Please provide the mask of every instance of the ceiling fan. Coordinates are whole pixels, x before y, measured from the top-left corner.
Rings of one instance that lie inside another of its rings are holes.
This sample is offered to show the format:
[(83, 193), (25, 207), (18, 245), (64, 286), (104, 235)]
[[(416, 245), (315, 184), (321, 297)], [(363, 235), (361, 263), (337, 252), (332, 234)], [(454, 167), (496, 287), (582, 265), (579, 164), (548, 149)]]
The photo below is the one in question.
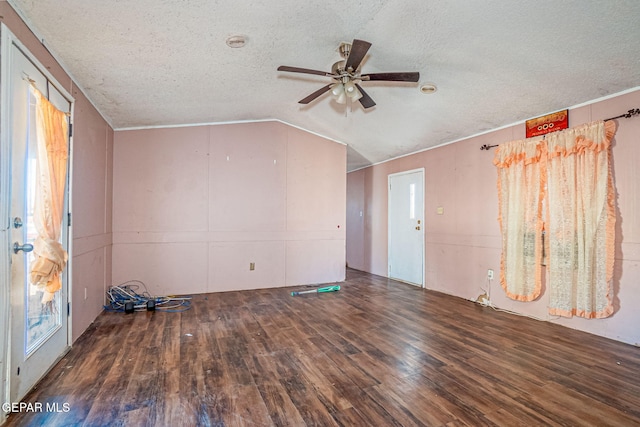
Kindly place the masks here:
[(352, 43), (341, 43), (338, 49), (343, 59), (333, 64), (331, 72), (327, 72), (302, 68), (286, 66), (277, 67), (280, 71), (320, 75), (332, 78), (334, 82), (323, 87), (298, 102), (302, 104), (307, 104), (330, 90), (338, 103), (344, 104), (349, 100), (354, 101), (358, 100), (365, 109), (370, 108), (376, 105), (372, 98), (363, 90), (359, 83), (363, 81), (384, 81), (417, 82), (419, 78), (419, 72), (396, 72), (361, 74), (360, 65), (372, 44), (362, 40), (354, 39)]

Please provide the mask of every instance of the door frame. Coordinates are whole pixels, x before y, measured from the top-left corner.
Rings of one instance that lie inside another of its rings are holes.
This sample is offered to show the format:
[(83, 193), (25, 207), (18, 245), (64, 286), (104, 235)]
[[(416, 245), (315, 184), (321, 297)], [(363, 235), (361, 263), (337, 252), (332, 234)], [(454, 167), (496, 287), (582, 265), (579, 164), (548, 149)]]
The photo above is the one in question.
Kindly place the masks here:
[[(418, 286), (422, 288), (426, 288), (425, 272), (426, 274), (425, 233), (425, 225), (426, 201), (425, 199), (426, 175), (424, 167), (393, 173), (388, 175), (387, 196), (387, 277), (391, 278), (391, 268), (390, 264), (391, 258), (391, 208), (391, 181), (393, 177), (420, 172), (422, 176), (422, 216), (421, 239), (422, 263), (422, 284), (409, 283), (414, 286)], [(403, 281), (400, 279), (394, 279), (394, 280)]]
[[(0, 321), (8, 327), (0, 328), (0, 402), (5, 403), (10, 399), (11, 379), (11, 303), (10, 289), (11, 285), (11, 223), (10, 213), (12, 180), (11, 163), (12, 150), (10, 117), (9, 113), (11, 102), (9, 84), (11, 68), (11, 48), (15, 45), (57, 91), (70, 102), (70, 130), (72, 126), (75, 102), (71, 95), (10, 30), (5, 24), (1, 22), (0, 29), (0, 282), (7, 285), (0, 286)], [(72, 314), (70, 309), (72, 300), (72, 256), (73, 229), (69, 221), (72, 203), (73, 151), (73, 137), (70, 131), (67, 174), (66, 209), (68, 214), (64, 219), (62, 235), (67, 238), (67, 251), (69, 256), (65, 272), (67, 284), (67, 350), (72, 346)], [(0, 410), (0, 425), (6, 418), (7, 414)], [(58, 360), (65, 355), (61, 354)], [(65, 310), (64, 306), (60, 309)]]
[[(10, 230), (11, 190), (10, 180), (11, 174), (11, 146), (8, 140), (8, 131), (7, 127), (9, 115), (7, 109), (8, 103), (8, 80), (6, 59), (10, 52), (10, 43), (5, 43), (7, 28), (3, 22), (0, 28), (0, 58), (1, 62), (0, 77), (0, 235), (1, 239), (0, 246), (0, 322), (8, 327), (0, 327), (0, 368), (1, 384), (0, 393), (1, 403), (6, 403), (9, 395), (9, 384), (8, 377), (10, 366), (10, 350), (9, 346), (10, 322), (10, 288), (11, 284), (10, 263), (11, 258), (10, 249), (11, 228)], [(0, 425), (6, 418), (6, 411), (0, 411)]]

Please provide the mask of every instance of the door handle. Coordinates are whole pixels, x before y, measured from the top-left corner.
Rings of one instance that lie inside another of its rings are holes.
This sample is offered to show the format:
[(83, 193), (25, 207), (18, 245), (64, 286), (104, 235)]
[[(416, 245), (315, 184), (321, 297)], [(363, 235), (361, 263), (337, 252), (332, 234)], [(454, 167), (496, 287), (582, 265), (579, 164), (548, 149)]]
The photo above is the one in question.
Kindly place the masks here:
[(19, 251), (22, 251), (26, 253), (31, 252), (34, 248), (32, 244), (28, 244), (28, 243), (21, 245), (20, 246), (18, 242), (15, 242), (13, 246), (13, 250), (16, 255)]
[(416, 226), (415, 228), (416, 230), (420, 230), (420, 226)]

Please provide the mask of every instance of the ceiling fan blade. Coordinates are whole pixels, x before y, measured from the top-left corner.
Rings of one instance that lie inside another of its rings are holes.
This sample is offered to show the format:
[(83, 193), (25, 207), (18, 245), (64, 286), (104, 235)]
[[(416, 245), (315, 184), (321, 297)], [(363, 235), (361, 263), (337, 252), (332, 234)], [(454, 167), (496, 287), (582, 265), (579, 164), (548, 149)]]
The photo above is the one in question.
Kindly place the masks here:
[(331, 74), (323, 71), (308, 69), (296, 67), (285, 66), (281, 66), (276, 70), (280, 71), (293, 72), (299, 73), (312, 74), (326, 76), (331, 76)]
[(362, 97), (358, 100), (365, 109), (375, 106), (376, 104), (373, 100), (362, 88), (359, 84), (355, 84), (355, 85), (362, 95)]
[(330, 90), (331, 85), (327, 85), (311, 94), (305, 98), (299, 101), (300, 104), (307, 104), (314, 100), (326, 92)]
[(395, 81), (414, 82), (418, 82), (420, 77), (419, 72), (391, 72), (389, 73), (375, 73), (363, 75), (361, 76), (362, 80), (379, 81)]
[(367, 52), (371, 46), (371, 43), (362, 40), (354, 39), (352, 43), (350, 52), (345, 64), (345, 69), (353, 68), (353, 70), (357, 70), (360, 64)]

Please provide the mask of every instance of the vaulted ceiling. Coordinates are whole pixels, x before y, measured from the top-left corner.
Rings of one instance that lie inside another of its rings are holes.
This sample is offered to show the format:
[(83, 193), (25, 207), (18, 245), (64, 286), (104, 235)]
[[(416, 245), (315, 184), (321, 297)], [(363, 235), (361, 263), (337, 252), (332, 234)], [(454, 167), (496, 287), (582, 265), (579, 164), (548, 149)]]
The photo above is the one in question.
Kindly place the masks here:
[[(276, 119), (348, 145), (348, 169), (353, 169), (456, 140), (640, 86), (640, 3), (636, 0), (583, 1), (353, 0), (235, 0), (8, 0), (83, 89), (89, 98), (115, 129)], [(340, 105), (327, 93), (305, 106), (297, 102), (332, 81), (326, 76), (278, 72), (280, 64), (330, 72), (332, 64), (340, 59), (338, 44), (357, 38), (373, 43), (361, 65), (363, 72), (419, 71), (419, 83), (367, 82), (360, 84), (378, 105), (365, 111), (359, 103)], [(245, 38), (245, 47), (232, 48), (225, 41), (234, 35)], [(438, 90), (430, 94), (421, 93), (420, 86), (433, 83)]]

